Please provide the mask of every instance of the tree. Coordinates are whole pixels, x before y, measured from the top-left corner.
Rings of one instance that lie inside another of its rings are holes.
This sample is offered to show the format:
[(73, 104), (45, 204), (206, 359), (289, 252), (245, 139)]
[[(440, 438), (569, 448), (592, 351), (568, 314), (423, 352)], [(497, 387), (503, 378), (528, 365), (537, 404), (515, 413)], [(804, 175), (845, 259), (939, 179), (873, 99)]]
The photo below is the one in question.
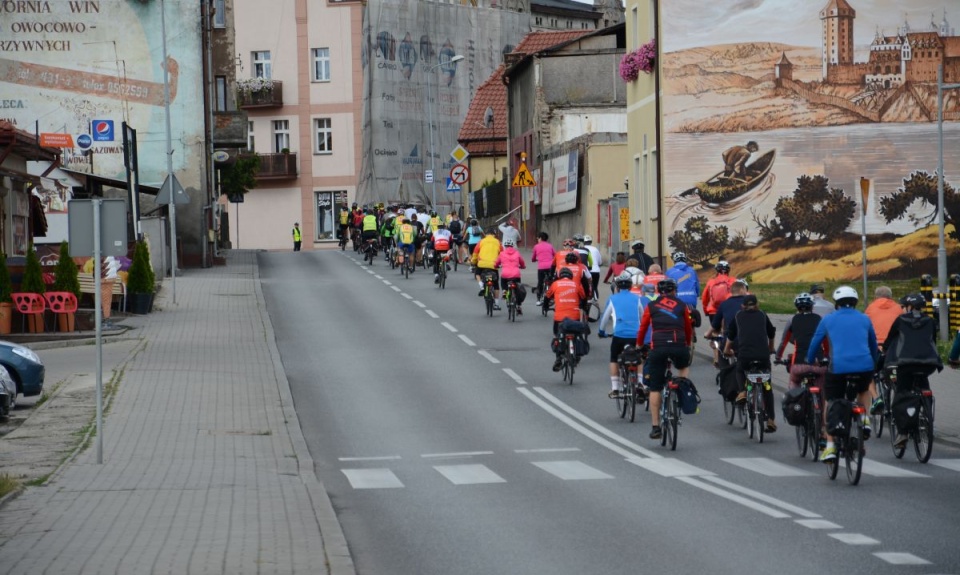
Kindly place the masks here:
[(81, 293), (78, 276), (78, 267), (75, 262), (69, 254), (68, 241), (62, 241), (60, 246), (59, 257), (54, 273), (54, 291), (67, 292), (73, 293), (78, 299)]
[(683, 251), (691, 261), (699, 263), (704, 266), (708, 264), (713, 257), (721, 255), (727, 248), (729, 240), (729, 231), (727, 226), (710, 227), (708, 220), (705, 216), (697, 216), (687, 220), (683, 230), (677, 230), (667, 239), (674, 251)]
[(798, 178), (798, 185), (791, 197), (779, 198), (774, 210), (777, 219), (770, 222), (770, 228), (798, 243), (805, 243), (811, 239), (832, 239), (841, 235), (847, 228), (852, 220), (856, 210), (856, 202), (846, 197), (841, 189), (835, 188), (828, 189), (828, 179), (821, 175), (811, 176), (803, 175)]
[(255, 154), (251, 155), (239, 156), (233, 164), (220, 169), (220, 173), (221, 193), (231, 198), (241, 197), (257, 185), (256, 176), (260, 166), (260, 158)]
[[(938, 183), (937, 176), (929, 174), (923, 171), (916, 171), (903, 181), (903, 185), (894, 193), (880, 199), (880, 213), (884, 216), (886, 223), (906, 217), (919, 227), (926, 227), (936, 222), (939, 214), (938, 207)], [(957, 223), (960, 218), (960, 196), (950, 184), (944, 181), (944, 199), (945, 221), (954, 223), (954, 229), (949, 235), (956, 240), (960, 240)], [(921, 216), (914, 214), (908, 214), (909, 208), (918, 200), (921, 206), (932, 206), (932, 212), (927, 216)]]
[(6, 254), (0, 252), (0, 303), (12, 303), (12, 284), (6, 260)]
[(132, 294), (153, 294), (155, 287), (155, 275), (150, 260), (149, 249), (146, 242), (141, 240), (136, 242), (131, 265), (128, 271), (127, 280), (127, 289)]
[(25, 269), (21, 283), (20, 292), (41, 294), (45, 293), (46, 287), (43, 278), (40, 262), (32, 243), (30, 243), (27, 250)]

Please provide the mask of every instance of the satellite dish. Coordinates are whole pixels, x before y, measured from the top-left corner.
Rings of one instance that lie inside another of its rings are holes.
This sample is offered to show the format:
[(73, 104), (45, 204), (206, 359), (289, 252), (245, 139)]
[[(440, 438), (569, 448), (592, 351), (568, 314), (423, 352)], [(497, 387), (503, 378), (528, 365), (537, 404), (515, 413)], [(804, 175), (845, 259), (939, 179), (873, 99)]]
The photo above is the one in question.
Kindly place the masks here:
[(494, 125), (494, 111), (492, 107), (488, 106), (485, 111), (483, 123), (486, 128), (492, 128)]

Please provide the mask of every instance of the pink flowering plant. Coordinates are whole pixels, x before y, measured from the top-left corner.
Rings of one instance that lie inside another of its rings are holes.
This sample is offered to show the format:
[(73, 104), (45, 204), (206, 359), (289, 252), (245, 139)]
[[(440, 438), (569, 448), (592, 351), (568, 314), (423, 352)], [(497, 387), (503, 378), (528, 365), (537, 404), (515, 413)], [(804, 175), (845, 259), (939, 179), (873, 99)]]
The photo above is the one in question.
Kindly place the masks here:
[(619, 68), (619, 73), (622, 79), (626, 82), (631, 82), (637, 79), (641, 71), (648, 74), (652, 73), (654, 69), (656, 58), (656, 48), (655, 39), (641, 46), (635, 51), (625, 54), (620, 63)]

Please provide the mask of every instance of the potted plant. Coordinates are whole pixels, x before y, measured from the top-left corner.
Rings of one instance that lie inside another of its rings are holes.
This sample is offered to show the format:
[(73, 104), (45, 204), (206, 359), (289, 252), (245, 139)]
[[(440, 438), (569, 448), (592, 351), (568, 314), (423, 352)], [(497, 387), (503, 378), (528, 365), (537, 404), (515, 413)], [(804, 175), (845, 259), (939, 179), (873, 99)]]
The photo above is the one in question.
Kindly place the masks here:
[[(27, 293), (44, 294), (46, 290), (41, 267), (39, 259), (32, 243), (28, 247), (25, 268), (21, 285), (20, 291)], [(30, 333), (40, 333), (44, 331), (44, 318), (42, 314), (29, 314), (28, 323)]]
[[(72, 293), (79, 299), (81, 293), (79, 281), (78, 277), (79, 271), (78, 267), (70, 255), (67, 241), (62, 241), (60, 247), (58, 263), (55, 268), (54, 275), (53, 291)], [(60, 331), (74, 331), (75, 327), (75, 312), (57, 314)]]
[(128, 311), (135, 314), (144, 314), (149, 313), (152, 307), (155, 285), (155, 275), (150, 261), (149, 248), (146, 242), (141, 240), (136, 242), (131, 265), (127, 273)]
[(6, 261), (6, 254), (0, 253), (0, 334), (7, 335), (11, 333), (12, 329), (12, 323), (13, 307), (11, 293), (12, 295), (12, 286), (8, 267)]

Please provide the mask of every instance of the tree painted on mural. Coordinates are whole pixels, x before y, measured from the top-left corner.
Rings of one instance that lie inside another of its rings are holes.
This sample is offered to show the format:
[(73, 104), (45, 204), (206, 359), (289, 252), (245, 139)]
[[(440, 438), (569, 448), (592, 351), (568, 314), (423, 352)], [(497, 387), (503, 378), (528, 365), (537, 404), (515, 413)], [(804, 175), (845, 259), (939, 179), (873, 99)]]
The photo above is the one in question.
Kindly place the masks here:
[[(880, 212), (888, 223), (894, 220), (906, 217), (919, 228), (928, 226), (937, 222), (938, 214), (938, 183), (937, 176), (923, 171), (916, 171), (903, 181), (903, 185), (894, 193), (880, 199)], [(956, 223), (960, 217), (960, 196), (950, 184), (944, 181), (944, 198), (945, 222), (954, 223), (954, 227), (949, 236), (960, 241)], [(918, 201), (921, 208), (927, 206), (932, 207), (932, 211), (919, 215), (907, 212)]]
[(813, 239), (834, 239), (844, 233), (855, 215), (856, 204), (853, 200), (846, 197), (841, 189), (828, 187), (828, 178), (821, 175), (812, 176), (805, 175), (798, 177), (798, 184), (791, 197), (779, 198), (774, 210), (775, 218), (769, 222), (767, 232), (773, 237), (783, 237), (797, 243), (803, 244)]
[(705, 266), (709, 264), (711, 259), (724, 253), (727, 248), (730, 239), (730, 235), (727, 226), (710, 227), (707, 217), (703, 216), (697, 216), (687, 220), (683, 230), (677, 230), (667, 239), (674, 251), (684, 251), (689, 260)]

